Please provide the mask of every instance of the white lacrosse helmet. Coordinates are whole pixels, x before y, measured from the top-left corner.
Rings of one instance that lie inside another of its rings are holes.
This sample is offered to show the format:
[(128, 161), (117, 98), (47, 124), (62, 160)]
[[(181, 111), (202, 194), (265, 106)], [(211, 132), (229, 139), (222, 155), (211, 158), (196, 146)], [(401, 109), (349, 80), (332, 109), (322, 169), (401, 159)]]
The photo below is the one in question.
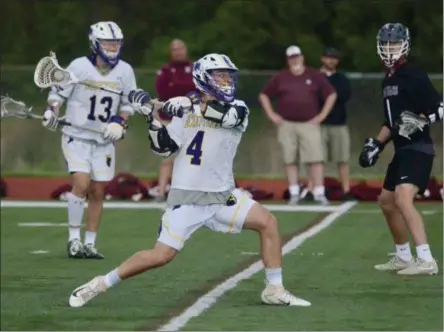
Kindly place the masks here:
[(99, 56), (107, 63), (111, 66), (115, 66), (118, 62), (120, 58), (124, 38), (123, 33), (119, 26), (115, 22), (109, 21), (99, 22), (95, 24), (91, 25), (89, 34), (90, 48), (92, 49), (93, 53)]
[[(231, 102), (235, 99), (238, 69), (227, 55), (213, 53), (204, 56), (196, 62), (194, 63), (193, 70), (193, 82), (198, 90), (215, 98), (220, 101), (227, 102)], [(229, 79), (224, 79), (221, 83), (216, 76), (218, 72), (229, 74)]]

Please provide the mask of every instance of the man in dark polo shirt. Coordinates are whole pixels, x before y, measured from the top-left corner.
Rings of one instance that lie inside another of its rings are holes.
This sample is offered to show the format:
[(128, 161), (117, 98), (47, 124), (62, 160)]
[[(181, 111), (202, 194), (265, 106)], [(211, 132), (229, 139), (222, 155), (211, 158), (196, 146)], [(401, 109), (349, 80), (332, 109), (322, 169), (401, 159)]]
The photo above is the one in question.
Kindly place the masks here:
[(351, 200), (355, 199), (350, 193), (349, 167), (350, 149), (350, 140), (349, 131), (346, 122), (347, 118), (346, 109), (346, 104), (351, 96), (351, 90), (350, 83), (345, 75), (337, 71), (337, 67), (339, 63), (340, 54), (337, 49), (329, 47), (325, 49), (322, 55), (321, 60), (322, 65), (320, 71), (325, 74), (331, 84), (335, 89), (337, 95), (337, 99), (330, 113), (323, 122), (321, 126), (324, 146), (325, 157), (325, 161), (329, 161), (337, 163), (339, 179), (342, 185), (343, 193), (342, 200)]
[[(193, 63), (189, 60), (187, 46), (182, 40), (174, 39), (170, 45), (170, 58), (169, 62), (161, 67), (157, 72), (156, 85), (156, 90), (160, 100), (165, 101), (171, 98), (179, 96), (184, 96), (196, 89), (193, 82), (192, 73)], [(173, 158), (169, 158), (162, 161), (159, 171), (158, 183), (159, 189), (159, 195), (156, 199), (160, 201), (165, 199), (166, 188), (171, 177), (173, 164)], [(164, 120), (169, 120), (171, 119), (161, 113), (158, 114), (161, 114)]]
[[(298, 179), (297, 161), (308, 165), (308, 180), (314, 185), (313, 192), (315, 201), (324, 204), (329, 204), (325, 197), (324, 178), (324, 156), (320, 124), (322, 123), (330, 112), (336, 100), (336, 93), (324, 75), (320, 71), (304, 66), (304, 58), (298, 46), (289, 46), (286, 51), (288, 67), (277, 74), (268, 82), (259, 95), (260, 102), (268, 117), (278, 128), (278, 140), (281, 145), (289, 184), (290, 204), (296, 204), (300, 198), (300, 189)], [(277, 113), (271, 103), (272, 98), (277, 98)], [(320, 110), (319, 104), (320, 98), (325, 101)]]

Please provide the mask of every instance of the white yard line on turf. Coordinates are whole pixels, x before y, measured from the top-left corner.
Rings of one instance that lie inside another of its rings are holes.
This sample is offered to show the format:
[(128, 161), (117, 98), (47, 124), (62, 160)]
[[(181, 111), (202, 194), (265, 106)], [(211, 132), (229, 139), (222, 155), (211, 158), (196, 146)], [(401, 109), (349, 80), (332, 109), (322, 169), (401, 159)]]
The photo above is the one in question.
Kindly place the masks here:
[[(236, 287), (239, 282), (250, 278), (255, 274), (259, 272), (263, 269), (262, 261), (257, 261), (244, 270), (226, 280), (204, 295), (197, 299), (197, 301), (178, 316), (174, 317), (167, 323), (159, 328), (158, 331), (177, 331), (181, 329), (193, 318), (199, 316), (215, 304), (219, 298), (232, 289)], [(284, 255), (293, 251), (299, 247), (308, 239), (316, 235), (329, 226), (340, 217), (351, 209), (358, 202), (347, 202), (337, 207), (337, 211), (330, 214), (319, 223), (302, 233), (294, 237), (283, 246), (282, 251)]]
[[(320, 206), (318, 205), (308, 205), (292, 206), (281, 204), (263, 204), (268, 210), (276, 212), (331, 212), (338, 211), (341, 205)], [(67, 202), (53, 201), (18, 201), (2, 200), (0, 203), (1, 208), (67, 208)], [(163, 210), (166, 206), (165, 203), (145, 202), (104, 202), (104, 208), (117, 209), (159, 209)], [(84, 207), (88, 207), (86, 203)]]

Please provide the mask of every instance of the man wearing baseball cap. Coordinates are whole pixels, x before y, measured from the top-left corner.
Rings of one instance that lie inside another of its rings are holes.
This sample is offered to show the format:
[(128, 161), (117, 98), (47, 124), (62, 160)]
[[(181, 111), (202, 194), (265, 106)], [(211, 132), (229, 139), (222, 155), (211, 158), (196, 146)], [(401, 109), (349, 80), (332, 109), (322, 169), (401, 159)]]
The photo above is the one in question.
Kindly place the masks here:
[[(297, 166), (300, 162), (308, 166), (308, 177), (313, 186), (314, 200), (322, 204), (328, 204), (325, 194), (324, 183), (324, 168), (323, 164), (324, 156), (320, 124), (324, 121), (333, 106), (336, 99), (336, 93), (324, 75), (317, 69), (306, 67), (304, 63), (304, 57), (300, 48), (294, 44), (286, 48), (287, 68), (281, 71), (272, 78), (262, 90), (259, 96), (260, 102), (268, 117), (277, 127), (279, 142), (281, 146), (289, 185), (290, 199), (290, 204), (296, 204), (300, 198), (300, 191)], [(272, 98), (277, 98), (277, 111), (275, 111), (271, 103)], [(321, 108), (319, 104), (319, 95), (325, 101)]]
[(330, 83), (336, 90), (337, 98), (332, 110), (322, 123), (321, 127), (325, 156), (325, 161), (330, 161), (337, 164), (339, 180), (342, 184), (343, 194), (342, 200), (351, 200), (355, 199), (350, 192), (349, 167), (348, 163), (350, 156), (350, 140), (349, 131), (346, 122), (347, 118), (346, 109), (346, 104), (351, 96), (351, 92), (350, 83), (347, 77), (336, 70), (340, 60), (340, 52), (336, 49), (332, 47), (327, 47), (322, 54), (321, 59), (322, 65), (320, 71), (325, 74)]

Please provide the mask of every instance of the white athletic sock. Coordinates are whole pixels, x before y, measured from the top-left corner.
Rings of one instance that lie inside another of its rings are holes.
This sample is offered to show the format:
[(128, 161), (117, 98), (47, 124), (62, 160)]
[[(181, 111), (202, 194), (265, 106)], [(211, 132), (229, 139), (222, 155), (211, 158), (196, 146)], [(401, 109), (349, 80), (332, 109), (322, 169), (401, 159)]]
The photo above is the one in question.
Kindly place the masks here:
[(289, 188), (289, 192), (291, 196), (298, 196), (300, 193), (300, 186), (298, 185), (290, 185)]
[(97, 233), (98, 232), (92, 232), (86, 231), (85, 234), (85, 242), (84, 240), (85, 245), (91, 244), (94, 248), (96, 239)]
[(428, 262), (432, 262), (433, 260), (433, 258), (431, 253), (430, 246), (427, 244), (423, 244), (425, 245), (420, 245), (416, 247), (417, 256), (421, 259)]
[(282, 268), (266, 268), (265, 271), (267, 283), (273, 285), (281, 286), (283, 285), (282, 272)]
[(396, 245), (396, 252), (398, 257), (405, 261), (409, 261), (413, 259), (412, 255), (409, 242), (406, 243), (401, 245)]
[(120, 277), (119, 277), (117, 269), (115, 269), (111, 271), (106, 275), (104, 280), (107, 287), (109, 288), (117, 284), (121, 281)]
[(84, 209), (85, 198), (80, 198), (71, 193), (67, 193), (68, 208), (68, 212), (69, 234), (69, 241), (76, 239), (80, 239), (80, 229), (82, 222), (83, 217)]
[(325, 187), (323, 186), (316, 186), (315, 188), (314, 186), (313, 192), (313, 196), (316, 197), (325, 196)]

